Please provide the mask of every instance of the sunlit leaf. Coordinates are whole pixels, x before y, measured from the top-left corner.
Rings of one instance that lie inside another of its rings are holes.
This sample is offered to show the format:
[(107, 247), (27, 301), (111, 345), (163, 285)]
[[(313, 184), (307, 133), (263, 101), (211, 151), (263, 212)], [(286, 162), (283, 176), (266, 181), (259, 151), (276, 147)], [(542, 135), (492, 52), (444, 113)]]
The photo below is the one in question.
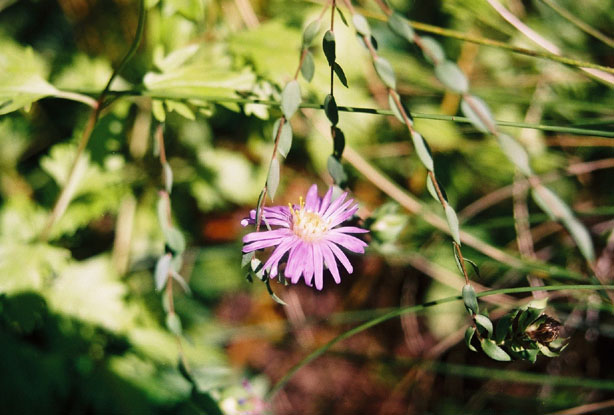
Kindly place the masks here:
[(365, 17), (361, 14), (355, 13), (352, 17), (352, 21), (355, 28), (357, 32), (364, 36), (370, 36), (371, 32), (369, 24)]
[(455, 211), (447, 202), (444, 208), (447, 220), (451, 235), (456, 243), (460, 245), (461, 244), (460, 239), (460, 235), (459, 224), (457, 216)]
[(303, 33), (302, 44), (304, 49), (305, 48), (309, 47), (319, 32), (321, 23), (320, 19), (313, 21), (307, 25)]
[(430, 149), (428, 145), (424, 139), (420, 134), (415, 131), (413, 131), (411, 135), (415, 150), (420, 160), (425, 167), (430, 171), (434, 171), (434, 164), (431, 153)]
[(384, 84), (388, 87), (392, 89), (396, 89), (396, 77), (393, 69), (389, 62), (385, 59), (381, 57), (375, 58), (374, 65), (377, 73), (380, 78)]
[(305, 80), (309, 82), (312, 80), (315, 72), (315, 65), (313, 55), (310, 51), (306, 51), (305, 56), (303, 62), (301, 66), (301, 73)]
[(165, 254), (159, 258), (156, 264), (154, 276), (156, 290), (159, 291), (163, 289), (167, 282), (170, 270), (172, 254)]
[(282, 92), (281, 101), (281, 110), (288, 121), (291, 118), (300, 106), (302, 100), (300, 86), (297, 80), (292, 80), (286, 84)]
[(421, 37), (422, 46), (424, 55), (427, 60), (432, 63), (435, 64), (444, 60), (445, 58), (445, 53), (443, 49), (439, 43), (434, 38), (425, 36), (426, 37)]
[(461, 109), (463, 113), (470, 121), (475, 128), (484, 133), (488, 133), (495, 128), (495, 123), (488, 105), (480, 98), (473, 96), (464, 97), (461, 103)]
[(286, 121), (281, 128), (279, 135), (278, 150), (281, 155), (285, 158), (289, 152), (291, 148), (293, 135), (292, 130), (290, 123)]
[(493, 333), (493, 325), (491, 321), (487, 316), (480, 314), (475, 314), (474, 316), (476, 324), (483, 329), (488, 333), (488, 337), (491, 337)]
[(393, 32), (405, 39), (409, 42), (413, 44), (415, 34), (413, 29), (407, 20), (404, 18), (397, 12), (393, 12), (390, 16), (388, 20), (388, 25)]
[(496, 136), (502, 150), (509, 160), (514, 163), (521, 173), (527, 176), (531, 176), (533, 173), (530, 164), (528, 153), (521, 144), (511, 137), (505, 134), (500, 133)]
[(463, 94), (468, 92), (469, 83), (465, 75), (455, 63), (450, 61), (445, 60), (438, 63), (435, 67), (435, 74), (440, 81), (449, 89), (456, 93)]
[(271, 161), (267, 178), (266, 184), (268, 191), (269, 196), (273, 201), (280, 181), (280, 165), (277, 157), (273, 157)]

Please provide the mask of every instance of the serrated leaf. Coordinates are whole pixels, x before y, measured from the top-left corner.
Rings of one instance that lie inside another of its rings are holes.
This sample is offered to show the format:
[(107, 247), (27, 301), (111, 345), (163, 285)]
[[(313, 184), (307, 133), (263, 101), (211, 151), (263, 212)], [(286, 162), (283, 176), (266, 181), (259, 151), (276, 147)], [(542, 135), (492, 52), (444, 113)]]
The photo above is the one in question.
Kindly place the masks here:
[(182, 326), (181, 321), (179, 317), (176, 313), (169, 313), (166, 317), (166, 325), (169, 330), (174, 334), (179, 337), (182, 333)]
[(329, 173), (335, 182), (339, 187), (343, 187), (346, 182), (348, 178), (346, 173), (341, 163), (338, 159), (331, 155), (327, 161), (327, 168)]
[(154, 275), (155, 287), (156, 291), (161, 291), (167, 283), (168, 277), (170, 270), (172, 255), (170, 254), (165, 254), (159, 258), (156, 264)]
[(491, 339), (483, 338), (481, 341), (481, 346), (483, 351), (491, 358), (498, 361), (511, 361), (511, 357), (501, 348), (497, 345)]
[(348, 88), (348, 86), (347, 79), (343, 70), (339, 64), (335, 62), (333, 66), (334, 71), (337, 76), (342, 84), (347, 88)]
[(273, 201), (276, 192), (280, 181), (280, 165), (276, 156), (271, 161), (267, 178), (266, 184), (271, 201)]
[(305, 80), (309, 82), (312, 80), (315, 72), (315, 65), (313, 55), (310, 51), (306, 51), (301, 68), (301, 73)]
[(417, 132), (413, 130), (411, 137), (413, 142), (414, 148), (420, 160), (425, 167), (430, 171), (434, 171), (434, 163), (431, 154), (430, 149), (422, 136)]
[(465, 75), (455, 63), (447, 60), (445, 60), (438, 63), (435, 67), (435, 75), (447, 88), (456, 93), (463, 94), (468, 92), (469, 83)]
[(371, 32), (369, 24), (365, 17), (361, 14), (355, 13), (352, 17), (352, 22), (357, 32), (364, 36), (370, 36)]
[(179, 230), (174, 227), (170, 226), (163, 230), (163, 232), (165, 237), (166, 243), (171, 250), (177, 255), (185, 251), (186, 244), (184, 236)]
[(335, 44), (335, 37), (334, 33), (329, 30), (324, 34), (323, 40), (323, 50), (328, 62), (329, 66), (332, 66), (336, 59)]
[(465, 332), (465, 336), (464, 337), (466, 346), (472, 351), (477, 352), (477, 350), (471, 343), (473, 338), (476, 331), (476, 328), (472, 326), (469, 326)]
[(475, 315), (479, 312), (479, 308), (476, 293), (473, 287), (469, 284), (465, 284), (462, 289), (462, 296), (465, 307), (469, 314)]
[(305, 48), (309, 47), (317, 35), (320, 29), (321, 21), (320, 19), (313, 21), (307, 25), (303, 33), (302, 43), (302, 47)]
[[(482, 99), (474, 96), (467, 97), (464, 97), (461, 102), (461, 110), (475, 128), (484, 133), (489, 133), (496, 128), (495, 122), (489, 107)], [(472, 104), (470, 104), (468, 100), (470, 100)]]
[(171, 168), (168, 162), (163, 163), (164, 176), (164, 180), (166, 192), (170, 194), (172, 190), (173, 182), (173, 173)]
[(154, 117), (157, 121), (161, 123), (165, 122), (166, 110), (165, 112), (163, 101), (159, 100), (153, 100), (152, 103), (152, 113)]
[(385, 58), (377, 57), (374, 61), (374, 66), (377, 73), (380, 78), (384, 84), (388, 87), (392, 89), (396, 89), (396, 77), (393, 69), (389, 62)]
[(474, 316), (476, 324), (488, 332), (488, 336), (489, 338), (492, 336), (493, 332), (493, 325), (491, 321), (487, 316), (480, 314), (475, 314), (475, 316)]
[(341, 157), (345, 147), (345, 137), (343, 132), (337, 127), (332, 127), (333, 145), (333, 154), (337, 159), (341, 159)]
[(578, 247), (578, 248), (587, 261), (592, 262), (595, 260), (595, 256), (593, 244), (590, 234), (586, 228), (579, 220), (572, 216), (563, 220), (563, 223)]
[(324, 106), (324, 110), (327, 117), (333, 126), (337, 124), (339, 120), (338, 112), (338, 108), (336, 104), (334, 96), (328, 94), (325, 98), (323, 106)]
[(278, 144), (278, 151), (285, 159), (291, 148), (293, 135), (292, 130), (290, 123), (286, 121), (281, 128)]
[(286, 84), (282, 92), (281, 101), (281, 108), (282, 112), (288, 121), (292, 117), (299, 107), (302, 101), (301, 94), (300, 86), (297, 80), (292, 80)]
[(390, 16), (388, 20), (388, 25), (392, 31), (409, 42), (413, 44), (415, 34), (413, 29), (407, 20), (398, 13), (394, 11)]
[(451, 234), (455, 242), (460, 245), (461, 244), (460, 239), (460, 235), (459, 224), (457, 216), (455, 211), (447, 202), (445, 205), (445, 211), (446, 217)]
[(426, 36), (421, 38), (421, 42), (423, 51), (424, 58), (431, 63), (436, 64), (444, 60), (445, 58), (445, 53), (443, 49), (439, 43), (435, 39), (431, 37)]
[(497, 139), (502, 150), (506, 156), (520, 171), (520, 172), (526, 176), (531, 176), (533, 173), (530, 166), (529, 155), (522, 145), (508, 135), (499, 133), (497, 135)]

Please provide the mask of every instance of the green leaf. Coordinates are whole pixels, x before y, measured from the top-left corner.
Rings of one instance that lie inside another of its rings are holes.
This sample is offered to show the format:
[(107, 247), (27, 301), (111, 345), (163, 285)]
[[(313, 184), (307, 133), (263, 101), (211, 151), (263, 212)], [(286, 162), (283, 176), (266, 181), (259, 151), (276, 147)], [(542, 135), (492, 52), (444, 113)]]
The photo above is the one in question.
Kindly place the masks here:
[(166, 317), (166, 325), (169, 330), (174, 334), (178, 336), (182, 335), (182, 326), (181, 321), (179, 317), (176, 313), (169, 313)]
[(498, 361), (511, 361), (510, 357), (503, 349), (496, 345), (494, 341), (490, 339), (484, 338), (481, 341), (481, 346), (483, 351), (491, 358)]
[(529, 156), (527, 152), (521, 144), (511, 137), (505, 134), (500, 133), (496, 136), (502, 150), (506, 156), (520, 171), (520, 172), (526, 176), (531, 176), (533, 173), (530, 165)]
[(166, 117), (166, 110), (165, 112), (163, 101), (157, 99), (152, 101), (152, 113), (154, 117), (158, 122), (162, 123), (165, 121)]
[(310, 51), (306, 51), (305, 56), (303, 62), (301, 66), (301, 73), (304, 79), (309, 82), (312, 80), (315, 72), (315, 65), (313, 55)]
[(45, 80), (48, 71), (44, 62), (30, 47), (24, 47), (2, 39), (0, 43), (1, 56), (0, 61), (0, 115), (12, 112), (25, 107), (27, 111), (33, 102), (48, 96), (52, 96), (61, 92)]
[[(165, 72), (174, 70), (185, 64), (188, 60), (194, 56), (199, 49), (199, 44), (193, 44), (174, 50), (164, 57), (157, 53), (154, 53), (154, 64), (160, 71)], [(155, 52), (159, 51), (163, 53), (161, 45)]]
[(195, 115), (191, 108), (183, 102), (171, 100), (165, 100), (165, 106), (169, 112), (175, 112), (180, 115), (187, 119), (191, 120), (195, 120)]
[(173, 252), (177, 255), (185, 251), (186, 244), (184, 236), (179, 230), (174, 227), (170, 226), (163, 229), (163, 232), (165, 237), (166, 243)]
[(537, 343), (537, 346), (540, 352), (547, 357), (553, 358), (554, 357), (558, 357), (559, 355), (559, 353), (550, 349), (550, 348), (545, 345), (541, 344), (542, 343)]
[[(402, 108), (410, 122), (410, 125), (413, 125), (413, 119), (410, 112), (403, 103), (398, 94), (393, 90), (389, 90), (388, 100), (390, 109), (391, 109), (394, 115), (401, 123), (405, 124), (405, 120), (401, 112), (401, 108), (397, 104), (397, 99), (400, 104)], [(396, 101), (395, 99), (396, 96)]]
[(185, 280), (177, 271), (173, 269), (170, 272), (171, 277), (176, 281), (177, 281), (186, 294), (190, 294), (191, 292), (190, 288)]
[(336, 11), (337, 11), (343, 23), (346, 27), (349, 27), (348, 22), (343, 12), (342, 11), (339, 7), (336, 7)]
[(381, 57), (377, 57), (374, 61), (374, 66), (377, 73), (380, 78), (385, 85), (391, 89), (396, 89), (396, 79), (394, 71), (392, 67), (389, 62), (385, 59)]
[(348, 177), (341, 163), (338, 159), (331, 155), (327, 161), (327, 168), (329, 173), (333, 179), (335, 183), (340, 187), (344, 187), (344, 185), (347, 181)]
[(414, 31), (409, 22), (398, 13), (394, 12), (389, 18), (387, 23), (391, 30), (399, 36), (407, 40), (408, 42), (413, 43), (415, 35)]
[(285, 159), (291, 148), (293, 135), (292, 130), (290, 123), (286, 121), (281, 128), (278, 144), (278, 151)]
[(171, 168), (168, 162), (165, 162), (163, 165), (165, 189), (166, 189), (167, 193), (171, 194), (173, 183), (173, 173)]
[(509, 313), (505, 315), (499, 319), (496, 325), (495, 332), (495, 342), (498, 344), (502, 343), (511, 331), (513, 319), (517, 313), (517, 309), (515, 313)]
[(332, 66), (336, 59), (335, 44), (335, 36), (332, 31), (328, 30), (325, 34), (323, 38), (323, 50), (328, 62), (329, 66)]
[(300, 86), (297, 80), (292, 80), (286, 84), (282, 92), (281, 101), (281, 109), (283, 113), (287, 120), (290, 120), (300, 105), (302, 100)]
[(371, 32), (369, 24), (365, 17), (361, 14), (355, 13), (352, 17), (352, 21), (355, 28), (357, 32), (364, 36), (370, 36)]
[(274, 301), (281, 305), (286, 306), (287, 304), (276, 295), (273, 291), (270, 285), (270, 280), (266, 278), (265, 283), (266, 287), (269, 294)]
[(465, 332), (465, 336), (464, 337), (466, 346), (472, 351), (477, 352), (477, 350), (471, 343), (473, 338), (476, 331), (476, 328), (472, 326), (469, 326)]
[(255, 257), (255, 251), (251, 251), (253, 252), (245, 253), (242, 256), (241, 264), (241, 268), (243, 268), (249, 264)]
[(428, 145), (419, 132), (413, 131), (411, 135), (414, 147), (417, 154), (420, 160), (425, 167), (430, 171), (434, 171), (434, 163), (431, 154), (430, 149)]
[(462, 265), (456, 249), (456, 245), (453, 243), (452, 245), (453, 249), (453, 253), (456, 265), (458, 270), (459, 270), (460, 274), (464, 276), (464, 273)]
[[(469, 96), (468, 98), (464, 97), (461, 102), (461, 110), (475, 128), (484, 133), (490, 133), (490, 127), (495, 129), (496, 127), (492, 114), (487, 104), (480, 98), (473, 96)], [(470, 100), (472, 104), (470, 104), (468, 100)]]
[(444, 60), (435, 65), (435, 75), (447, 88), (456, 93), (463, 94), (468, 92), (469, 82), (464, 74), (457, 65), (456, 63), (446, 60)]
[(157, 212), (158, 220), (160, 227), (163, 231), (163, 233), (165, 229), (169, 227), (169, 222), (168, 215), (166, 198), (161, 196), (158, 200), (157, 205)]
[(450, 229), (452, 237), (457, 244), (461, 245), (459, 231), (460, 233), (458, 219), (455, 211), (447, 202), (444, 207), (448, 225)]
[(161, 291), (167, 283), (168, 277), (170, 270), (172, 256), (170, 253), (162, 256), (157, 261), (155, 269), (154, 277), (156, 291)]
[(257, 201), (256, 212), (256, 228), (259, 229), (261, 224), (262, 216), (262, 206), (265, 201), (264, 198), (265, 198), (265, 194), (266, 186), (260, 193)]
[(321, 21), (322, 20), (318, 19), (313, 21), (307, 25), (303, 33), (302, 43), (302, 47), (305, 48), (309, 47), (317, 35), (320, 29)]
[(465, 284), (462, 289), (462, 296), (465, 307), (469, 314), (475, 315), (479, 312), (479, 308), (476, 293), (473, 287), (469, 284)]
[(476, 324), (488, 332), (488, 335), (489, 339), (492, 335), (493, 333), (493, 325), (491, 321), (487, 316), (480, 314), (475, 314), (474, 316)]
[(280, 181), (280, 165), (277, 157), (273, 157), (271, 161), (267, 178), (266, 184), (271, 201), (273, 201), (276, 192)]
[(333, 65), (333, 68), (335, 73), (343, 85), (347, 88), (348, 86), (347, 79), (343, 70), (339, 64), (335, 62)]
[(438, 194), (437, 193), (435, 187), (433, 183), (430, 175), (427, 175), (426, 184), (427, 189), (429, 193), (435, 200), (439, 202)]
[(345, 137), (343, 132), (337, 127), (332, 127), (333, 145), (333, 154), (337, 159), (341, 159), (342, 154), (345, 147)]
[(592, 262), (595, 260), (595, 256), (594, 249), (591, 237), (587, 229), (579, 220), (572, 216), (564, 219), (563, 223), (575, 242), (578, 248), (587, 261)]
[(338, 112), (338, 108), (336, 104), (334, 96), (328, 94), (325, 98), (323, 106), (324, 106), (324, 110), (327, 117), (330, 121), (333, 126), (337, 125), (339, 119)]
[(445, 58), (445, 53), (443, 49), (439, 43), (434, 38), (425, 36), (421, 38), (423, 52), (425, 59), (431, 63), (436, 64), (444, 60)]

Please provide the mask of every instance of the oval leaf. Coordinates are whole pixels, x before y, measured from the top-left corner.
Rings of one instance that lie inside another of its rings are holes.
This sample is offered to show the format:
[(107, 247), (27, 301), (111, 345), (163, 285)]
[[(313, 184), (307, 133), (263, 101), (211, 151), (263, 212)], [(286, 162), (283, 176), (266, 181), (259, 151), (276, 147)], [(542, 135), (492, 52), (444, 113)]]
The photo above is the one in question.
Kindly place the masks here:
[(381, 57), (377, 57), (374, 62), (374, 66), (378, 75), (384, 84), (388, 87), (392, 89), (396, 89), (396, 79), (394, 71), (392, 67), (388, 61)]
[(455, 211), (447, 202), (445, 205), (445, 211), (446, 217), (451, 234), (454, 240), (457, 244), (461, 245), (459, 233), (459, 224), (457, 216)]
[(479, 98), (474, 96), (467, 97), (464, 97), (461, 103), (461, 110), (475, 128), (484, 133), (488, 133), (496, 130), (496, 125), (492, 116), (492, 114), (487, 104)]
[(310, 51), (306, 51), (305, 56), (303, 62), (301, 66), (301, 73), (304, 79), (310, 83), (313, 78), (315, 69), (314, 59), (312, 54)]
[(323, 50), (329, 64), (329, 66), (332, 66), (336, 59), (335, 46), (335, 38), (334, 33), (329, 30), (325, 33), (323, 40)]
[(163, 230), (163, 232), (165, 237), (166, 243), (171, 250), (176, 254), (181, 254), (185, 250), (186, 244), (185, 239), (182, 233), (174, 227), (170, 226)]
[(156, 291), (161, 291), (164, 287), (168, 279), (172, 257), (171, 254), (166, 254), (159, 258), (156, 264), (154, 276), (155, 284)]
[(520, 172), (526, 176), (531, 176), (533, 173), (530, 165), (528, 153), (521, 144), (511, 137), (505, 134), (498, 134), (497, 139), (502, 150), (506, 156), (520, 171)]
[(457, 65), (456, 63), (446, 60), (445, 60), (435, 65), (435, 75), (446, 87), (456, 93), (463, 94), (468, 92), (469, 84), (467, 78)]
[(168, 194), (169, 193), (170, 194), (172, 190), (173, 180), (173, 174), (172, 170), (170, 166), (166, 161), (163, 165), (164, 175), (165, 188)]
[(364, 36), (370, 36), (371, 32), (369, 24), (365, 17), (362, 15), (357, 13), (352, 16), (352, 22), (357, 32)]
[(492, 336), (493, 332), (493, 325), (491, 321), (488, 317), (481, 314), (477, 314), (474, 316), (476, 324), (488, 332), (488, 336), (489, 338)]
[(327, 161), (327, 168), (329, 173), (333, 179), (335, 183), (340, 187), (344, 187), (344, 185), (347, 180), (347, 175), (341, 163), (338, 159), (331, 155)]
[(389, 18), (387, 23), (391, 30), (399, 36), (407, 40), (408, 42), (413, 43), (415, 34), (413, 29), (407, 20), (398, 13), (394, 12)]
[(434, 38), (430, 37), (421, 37), (421, 47), (426, 60), (434, 64), (443, 61), (445, 58), (445, 53), (443, 49), (440, 45)]
[(434, 171), (434, 165), (430, 150), (427, 144), (421, 135), (417, 132), (413, 131), (411, 135), (415, 150), (420, 160), (425, 167), (430, 171)]
[(345, 147), (345, 137), (343, 132), (338, 128), (334, 127), (332, 130), (333, 140), (333, 154), (337, 159), (341, 159), (342, 154)]
[(462, 289), (462, 296), (465, 307), (470, 315), (477, 315), (479, 308), (476, 293), (474, 289), (470, 284), (465, 284)]
[(327, 117), (330, 121), (333, 126), (337, 124), (339, 119), (338, 114), (338, 109), (333, 95), (328, 94), (325, 98), (324, 103), (324, 110)]
[(343, 70), (339, 64), (335, 62), (333, 66), (334, 71), (342, 84), (347, 88), (348, 86), (347, 79), (345, 75)]
[(181, 321), (177, 314), (175, 313), (169, 313), (166, 317), (166, 325), (169, 330), (174, 334), (177, 336), (180, 336), (182, 332), (182, 326)]
[(281, 128), (279, 135), (278, 148), (279, 152), (285, 159), (291, 148), (293, 135), (291, 126), (289, 122), (285, 122)]
[(320, 19), (313, 21), (307, 25), (303, 33), (302, 45), (303, 49), (309, 47), (317, 35), (320, 29), (321, 22)]
[(280, 179), (280, 165), (277, 157), (273, 157), (271, 161), (267, 178), (266, 184), (269, 196), (272, 202), (273, 200), (278, 187)]
[(289, 120), (299, 107), (301, 102), (301, 95), (300, 86), (297, 80), (293, 80), (288, 82), (282, 92), (281, 101), (281, 109), (285, 117)]
[(510, 356), (501, 348), (495, 344), (493, 340), (484, 338), (481, 341), (481, 346), (483, 351), (491, 358), (495, 360), (502, 361), (511, 361)]

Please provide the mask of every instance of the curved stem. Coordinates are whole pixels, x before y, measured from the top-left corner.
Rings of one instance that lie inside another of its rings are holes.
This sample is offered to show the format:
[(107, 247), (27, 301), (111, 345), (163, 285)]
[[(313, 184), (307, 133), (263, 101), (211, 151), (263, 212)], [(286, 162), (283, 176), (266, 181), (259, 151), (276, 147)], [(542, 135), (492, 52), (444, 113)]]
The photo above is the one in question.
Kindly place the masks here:
[[(288, 382), (299, 370), (326, 352), (333, 346), (342, 341), (381, 323), (402, 315), (419, 312), (428, 308), (447, 303), (462, 300), (462, 296), (458, 295), (444, 298), (413, 306), (400, 308), (378, 317), (372, 319), (337, 336), (324, 345), (313, 351), (288, 371), (271, 389), (266, 396), (267, 401), (272, 399)], [(614, 285), (557, 285), (555, 286), (531, 287), (520, 287), (485, 291), (477, 294), (478, 297), (484, 297), (499, 294), (505, 294), (524, 293), (536, 291), (588, 290), (609, 290), (614, 289)]]

